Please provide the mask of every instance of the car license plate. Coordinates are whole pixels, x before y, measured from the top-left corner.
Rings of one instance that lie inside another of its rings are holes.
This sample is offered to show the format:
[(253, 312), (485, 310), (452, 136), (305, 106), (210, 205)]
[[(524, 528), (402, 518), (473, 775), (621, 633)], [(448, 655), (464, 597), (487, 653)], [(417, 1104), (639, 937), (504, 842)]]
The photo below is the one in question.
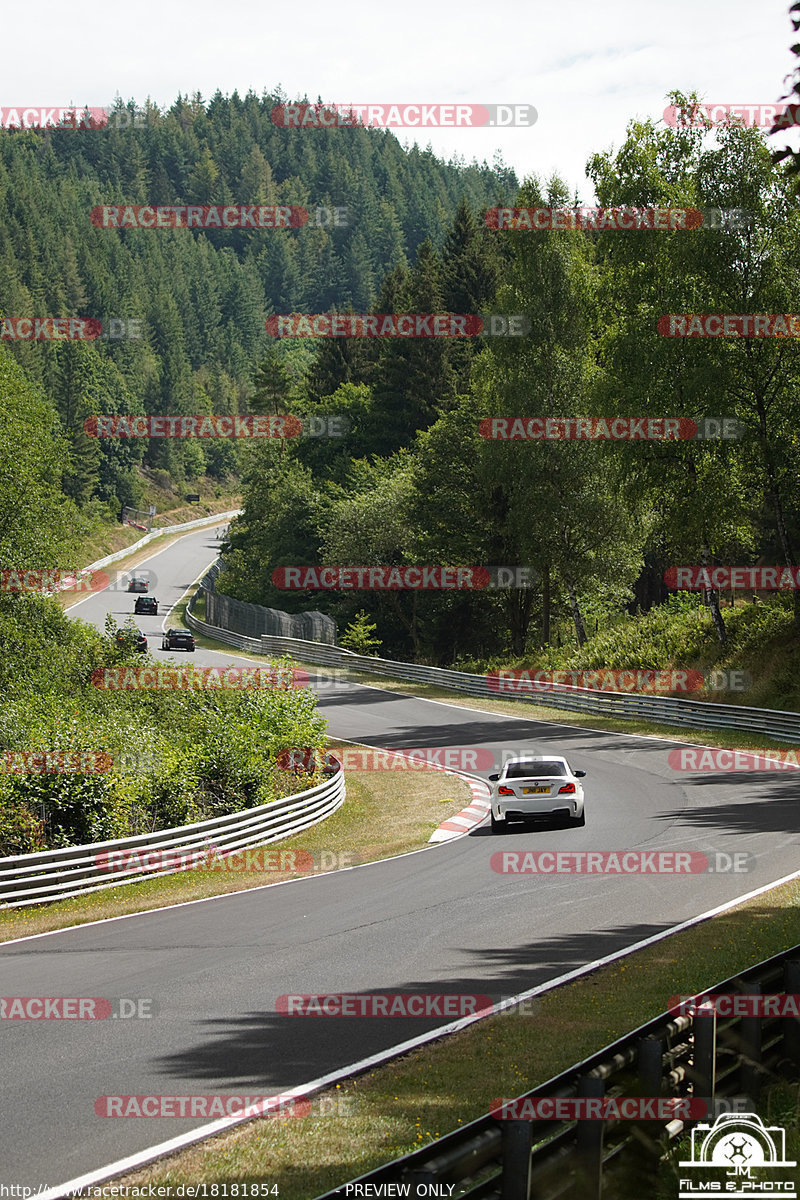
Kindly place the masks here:
[(535, 787), (524, 787), (522, 790), (524, 794), (540, 793), (544, 793), (549, 792), (550, 789), (549, 786), (537, 786)]

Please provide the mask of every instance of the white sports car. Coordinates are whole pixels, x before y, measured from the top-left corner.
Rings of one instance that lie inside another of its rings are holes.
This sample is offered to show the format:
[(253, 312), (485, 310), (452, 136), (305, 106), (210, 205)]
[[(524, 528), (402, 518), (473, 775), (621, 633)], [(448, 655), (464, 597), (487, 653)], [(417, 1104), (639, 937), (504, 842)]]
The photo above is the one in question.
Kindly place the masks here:
[(563, 813), (573, 825), (580, 826), (585, 824), (583, 787), (579, 781), (587, 773), (581, 769), (573, 771), (564, 756), (531, 756), (509, 759), (500, 774), (493, 774), (488, 777), (493, 786), (491, 800), (491, 827), (493, 832), (503, 832), (510, 820), (559, 813)]

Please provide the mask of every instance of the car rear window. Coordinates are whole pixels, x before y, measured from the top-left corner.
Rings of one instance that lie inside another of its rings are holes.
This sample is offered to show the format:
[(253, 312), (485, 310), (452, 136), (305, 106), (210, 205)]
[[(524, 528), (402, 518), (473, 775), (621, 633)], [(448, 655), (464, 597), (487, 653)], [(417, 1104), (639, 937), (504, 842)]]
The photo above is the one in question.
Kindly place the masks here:
[(557, 776), (564, 776), (568, 773), (563, 762), (543, 760), (512, 763), (508, 765), (505, 778), (521, 778), (530, 777), (539, 778)]

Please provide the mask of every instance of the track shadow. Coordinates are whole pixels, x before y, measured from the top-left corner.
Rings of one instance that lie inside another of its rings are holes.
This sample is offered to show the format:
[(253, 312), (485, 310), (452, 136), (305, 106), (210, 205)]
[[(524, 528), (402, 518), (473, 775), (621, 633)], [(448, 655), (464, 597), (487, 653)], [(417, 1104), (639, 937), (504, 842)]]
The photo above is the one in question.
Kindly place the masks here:
[(726, 772), (691, 775), (688, 780), (693, 788), (716, 786), (739, 787), (743, 789), (741, 796), (727, 796), (725, 802), (714, 805), (696, 805), (683, 809), (658, 813), (658, 819), (667, 822), (678, 820), (685, 824), (735, 835), (779, 833), (800, 834), (800, 776), (788, 771), (780, 774), (760, 772)]
[[(214, 1081), (215, 1086), (286, 1089), (358, 1061), (457, 1019), (444, 1011), (430, 1017), (360, 1017), (291, 1016), (267, 1010), (201, 1021), (196, 1045), (158, 1060), (157, 1068), (164, 1077)], [(458, 953), (473, 961), (475, 969), (436, 982), (414, 979), (394, 983), (385, 993), (370, 989), (347, 994), (358, 997), (415, 993), (460, 997), (461, 1016), (470, 1014), (490, 1001), (494, 1003), (665, 930), (669, 923), (641, 923), (585, 932), (518, 945), (475, 951), (462, 947)], [(318, 970), (309, 966), (309, 994), (319, 987)]]

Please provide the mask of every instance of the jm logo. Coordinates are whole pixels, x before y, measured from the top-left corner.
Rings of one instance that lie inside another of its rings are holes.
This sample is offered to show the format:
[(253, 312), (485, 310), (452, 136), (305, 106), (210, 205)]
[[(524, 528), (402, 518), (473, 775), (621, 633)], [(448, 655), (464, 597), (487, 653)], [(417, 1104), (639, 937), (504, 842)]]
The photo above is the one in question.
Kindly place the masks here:
[[(723, 1191), (729, 1197), (751, 1196), (754, 1189), (774, 1191), (796, 1200), (795, 1184), (781, 1172), (798, 1164), (785, 1159), (785, 1130), (777, 1126), (765, 1127), (760, 1117), (752, 1113), (722, 1113), (712, 1125), (700, 1123), (692, 1131), (691, 1158), (679, 1162), (679, 1167), (714, 1172), (720, 1181), (714, 1184), (706, 1173), (702, 1182), (681, 1178), (679, 1196), (681, 1200), (714, 1191)], [(771, 1181), (753, 1182), (752, 1171), (760, 1176), (762, 1171), (768, 1171)]]

